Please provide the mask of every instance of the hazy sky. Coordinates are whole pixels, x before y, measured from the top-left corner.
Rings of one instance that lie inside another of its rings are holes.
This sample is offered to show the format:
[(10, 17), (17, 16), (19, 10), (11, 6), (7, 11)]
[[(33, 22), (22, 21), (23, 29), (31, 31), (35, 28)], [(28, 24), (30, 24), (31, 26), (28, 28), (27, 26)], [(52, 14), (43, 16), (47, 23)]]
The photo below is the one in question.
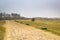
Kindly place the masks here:
[(14, 12), (22, 14), (21, 15), (21, 16), (30, 17), (60, 17), (60, 1), (58, 0), (0, 0), (0, 12), (5, 12), (9, 13)]

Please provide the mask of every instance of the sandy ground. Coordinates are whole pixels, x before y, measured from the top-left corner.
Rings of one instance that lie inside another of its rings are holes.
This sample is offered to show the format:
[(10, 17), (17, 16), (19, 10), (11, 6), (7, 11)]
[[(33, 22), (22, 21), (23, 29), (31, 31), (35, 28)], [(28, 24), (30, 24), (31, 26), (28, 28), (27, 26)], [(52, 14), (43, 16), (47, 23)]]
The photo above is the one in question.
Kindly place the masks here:
[(33, 27), (22, 24), (17, 23), (12, 21), (6, 21), (6, 24), (4, 25), (6, 28), (6, 35), (5, 40), (60, 40), (60, 36), (55, 35), (51, 33), (47, 32), (34, 28)]

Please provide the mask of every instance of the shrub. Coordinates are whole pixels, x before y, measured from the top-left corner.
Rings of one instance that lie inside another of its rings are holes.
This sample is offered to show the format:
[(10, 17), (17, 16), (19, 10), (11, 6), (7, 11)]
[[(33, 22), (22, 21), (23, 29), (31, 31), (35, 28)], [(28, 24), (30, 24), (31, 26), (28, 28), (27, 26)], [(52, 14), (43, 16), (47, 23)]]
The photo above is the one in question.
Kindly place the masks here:
[(35, 20), (35, 18), (32, 18), (33, 23)]
[(25, 24), (28, 25), (30, 24)]
[(41, 27), (42, 30), (47, 30), (47, 28), (45, 27)]

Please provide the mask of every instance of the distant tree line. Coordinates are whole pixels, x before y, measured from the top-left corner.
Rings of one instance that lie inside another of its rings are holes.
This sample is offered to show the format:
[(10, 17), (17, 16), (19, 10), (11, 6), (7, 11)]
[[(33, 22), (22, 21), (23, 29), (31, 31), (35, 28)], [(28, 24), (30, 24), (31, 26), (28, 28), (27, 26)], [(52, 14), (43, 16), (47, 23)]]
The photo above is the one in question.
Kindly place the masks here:
[(20, 19), (20, 14), (14, 13), (9, 14), (7, 13), (0, 13), (0, 20), (9, 20), (16, 19), (14, 20), (19, 19)]

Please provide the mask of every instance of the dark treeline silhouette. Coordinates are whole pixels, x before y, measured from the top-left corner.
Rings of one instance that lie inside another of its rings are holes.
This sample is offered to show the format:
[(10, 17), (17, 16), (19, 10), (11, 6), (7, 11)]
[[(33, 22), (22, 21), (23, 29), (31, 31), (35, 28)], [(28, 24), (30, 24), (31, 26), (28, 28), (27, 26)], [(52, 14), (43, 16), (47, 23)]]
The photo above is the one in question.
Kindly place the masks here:
[(20, 14), (16, 13), (10, 13), (12, 14), (4, 13), (0, 13), (0, 20), (15, 20), (19, 19), (22, 20), (20, 19), (25, 20), (32, 20), (33, 22), (37, 19), (42, 20), (60, 20), (60, 18), (46, 18), (38, 17), (32, 18), (28, 18), (20, 16)]
[(14, 13), (9, 14), (7, 13), (0, 13), (0, 20), (9, 20), (16, 19), (14, 20), (19, 19), (20, 19), (20, 14)]

